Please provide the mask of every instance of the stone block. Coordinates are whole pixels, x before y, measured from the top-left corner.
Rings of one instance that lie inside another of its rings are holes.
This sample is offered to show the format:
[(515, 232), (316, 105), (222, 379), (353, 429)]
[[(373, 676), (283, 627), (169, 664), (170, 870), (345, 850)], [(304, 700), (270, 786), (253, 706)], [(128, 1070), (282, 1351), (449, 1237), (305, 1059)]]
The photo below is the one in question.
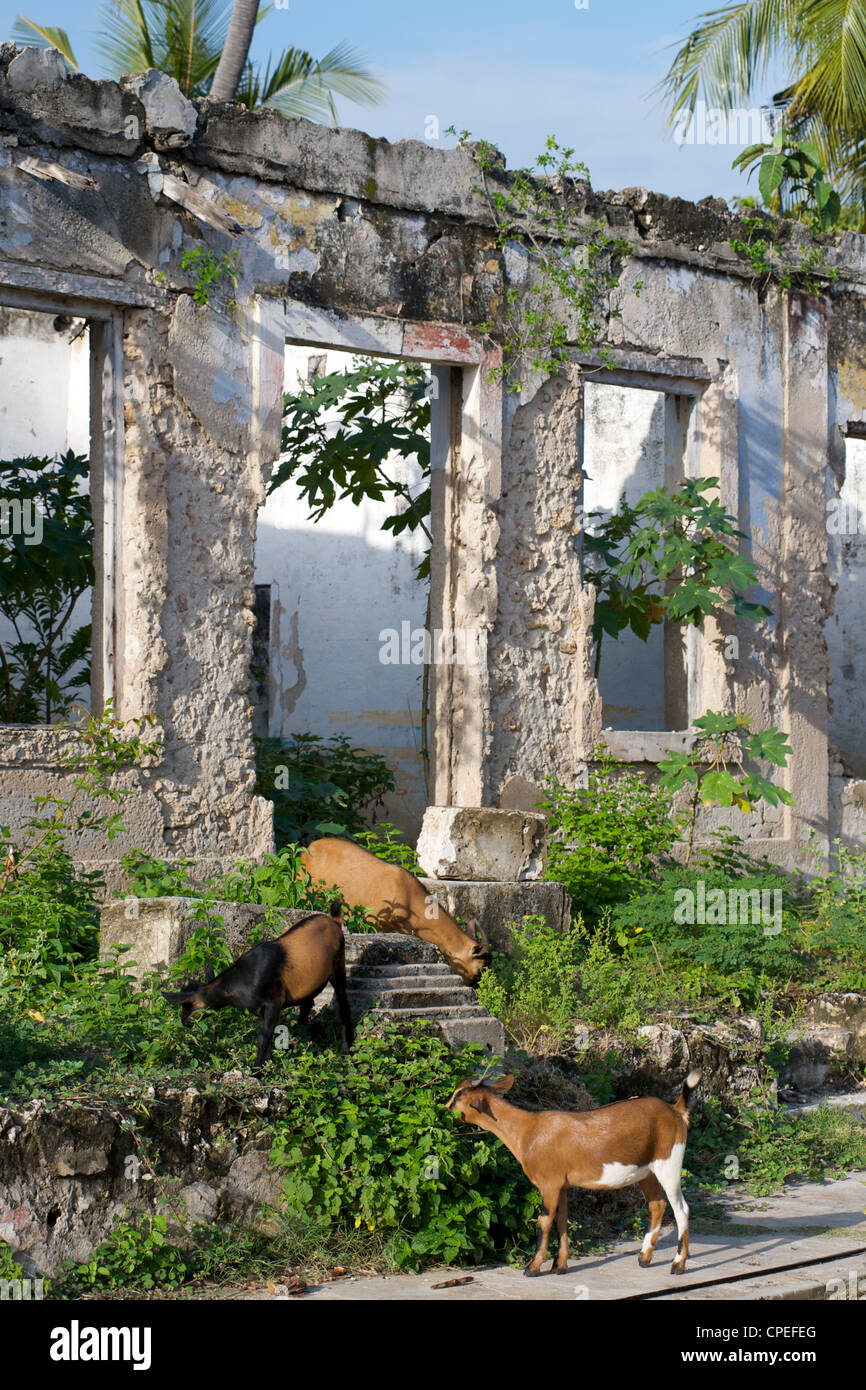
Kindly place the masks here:
[(124, 80), (122, 84), (136, 93), (144, 108), (148, 132), (161, 146), (178, 147), (190, 143), (196, 132), (197, 114), (195, 107), (183, 94), (176, 80), (164, 73), (152, 68), (145, 72)]
[(66, 61), (60, 52), (54, 48), (43, 49), (28, 47), (18, 54), (9, 65), (7, 79), (10, 88), (17, 92), (30, 92), (37, 88), (44, 87), (54, 89), (60, 86), (68, 77), (69, 71)]
[[(174, 897), (117, 900), (108, 904), (102, 909), (100, 921), (100, 952), (105, 955), (115, 946), (129, 946), (129, 959), (136, 963), (130, 973), (139, 980), (153, 970), (164, 970), (174, 965), (183, 952), (193, 932), (203, 924), (199, 914), (202, 900)], [(222, 918), (221, 927), (233, 956), (237, 957), (246, 947), (252, 927), (263, 925), (267, 913), (275, 911), (259, 905), (216, 902), (209, 904), (210, 916)], [(310, 914), (308, 909), (279, 909), (279, 921), (282, 929)]]
[(541, 915), (548, 926), (558, 931), (567, 931), (571, 922), (570, 897), (563, 884), (543, 881), (510, 882), (458, 880), (444, 881), (426, 877), (420, 881), (450, 915), (459, 917), (465, 924), (474, 918), (485, 932), (492, 948), (510, 955), (513, 948), (513, 933), (510, 925), (529, 915)]
[(541, 879), (546, 859), (546, 822), (544, 816), (527, 812), (486, 808), (440, 807), (427, 807), (417, 845), (418, 857), (424, 871), (432, 877), (449, 880), (506, 881), (520, 882)]

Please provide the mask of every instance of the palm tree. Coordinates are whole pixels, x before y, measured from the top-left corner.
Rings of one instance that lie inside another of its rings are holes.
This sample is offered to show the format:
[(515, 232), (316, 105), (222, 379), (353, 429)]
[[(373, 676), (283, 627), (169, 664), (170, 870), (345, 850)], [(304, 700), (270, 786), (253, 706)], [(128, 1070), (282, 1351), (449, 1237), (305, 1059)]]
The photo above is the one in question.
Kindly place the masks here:
[(227, 36), (209, 94), (212, 99), (218, 101), (231, 101), (237, 91), (241, 76), (246, 64), (259, 9), (259, 0), (234, 0)]
[(676, 111), (693, 110), (701, 95), (709, 106), (727, 111), (748, 101), (767, 77), (771, 62), (783, 62), (791, 78), (785, 88), (773, 97), (773, 104), (783, 108), (785, 125), (793, 137), (812, 141), (823, 156), (824, 164), (845, 197), (866, 207), (866, 0), (749, 0), (698, 16), (697, 25), (681, 46), (659, 88), (673, 121)]
[[(96, 46), (108, 74), (114, 78), (155, 67), (175, 78), (186, 95), (193, 98), (213, 95), (212, 84), (230, 33), (231, 0), (110, 0), (103, 0), (99, 35)], [(298, 47), (286, 50), (275, 60), (269, 58), (264, 70), (245, 59), (233, 98), (251, 109), (272, 105), (284, 115), (336, 122), (335, 95), (364, 104), (377, 104), (385, 91), (367, 68), (360, 54), (348, 43), (340, 43), (319, 61)], [(44, 26), (19, 15), (12, 36), (31, 45), (57, 48), (76, 71), (78, 66), (68, 33), (59, 27)], [(256, 25), (270, 12), (271, 6), (254, 17)]]

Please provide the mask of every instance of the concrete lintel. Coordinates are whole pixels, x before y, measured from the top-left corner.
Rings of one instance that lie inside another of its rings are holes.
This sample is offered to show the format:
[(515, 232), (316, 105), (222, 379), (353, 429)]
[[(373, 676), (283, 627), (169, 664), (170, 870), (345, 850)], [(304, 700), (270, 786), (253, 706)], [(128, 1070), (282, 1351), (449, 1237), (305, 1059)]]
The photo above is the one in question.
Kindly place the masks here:
[(627, 349), (610, 348), (608, 361), (603, 360), (600, 354), (571, 352), (571, 359), (585, 371), (594, 371), (598, 383), (662, 391), (699, 397), (710, 380), (706, 365), (701, 359), (685, 358), (669, 358)]
[(169, 310), (171, 302), (168, 294), (146, 285), (134, 285), (114, 278), (65, 273), (58, 270), (47, 270), (0, 261), (0, 301), (4, 306), (45, 312), (64, 313), (86, 318), (110, 318), (115, 308), (121, 306), (148, 307)]
[(600, 737), (610, 755), (621, 762), (656, 763), (673, 752), (689, 751), (695, 742), (695, 734), (692, 730), (658, 732), (648, 731), (622, 730), (603, 728)]
[(294, 301), (285, 301), (286, 337), (310, 346), (368, 352), (381, 356), (459, 365), (475, 365), (483, 359), (484, 351), (481, 337), (472, 330), (440, 324), (408, 322), (371, 315), (351, 315), (310, 306)]

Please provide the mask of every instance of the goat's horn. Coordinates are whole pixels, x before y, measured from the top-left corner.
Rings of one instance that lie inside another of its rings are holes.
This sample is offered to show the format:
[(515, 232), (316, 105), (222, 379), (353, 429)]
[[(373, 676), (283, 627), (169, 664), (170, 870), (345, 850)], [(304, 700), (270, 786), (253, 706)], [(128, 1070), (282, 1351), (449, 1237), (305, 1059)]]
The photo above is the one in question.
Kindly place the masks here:
[(206, 973), (204, 983), (207, 984), (211, 983), (215, 977), (213, 968), (209, 967)]

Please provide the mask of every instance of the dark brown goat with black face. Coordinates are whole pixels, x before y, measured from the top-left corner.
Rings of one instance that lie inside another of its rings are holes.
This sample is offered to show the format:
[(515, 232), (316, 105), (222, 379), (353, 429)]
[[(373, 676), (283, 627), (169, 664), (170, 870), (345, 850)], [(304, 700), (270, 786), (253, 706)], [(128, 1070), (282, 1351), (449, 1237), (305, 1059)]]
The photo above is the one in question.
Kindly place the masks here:
[(282, 1010), (296, 1004), (300, 1006), (299, 1020), (306, 1025), (315, 998), (330, 982), (333, 986), (342, 1025), (344, 1053), (350, 1049), (354, 1033), (346, 991), (345, 946), (341, 922), (338, 917), (339, 905), (335, 903), (331, 915), (313, 914), (292, 926), (276, 940), (258, 943), (214, 978), (212, 972), (204, 982), (188, 981), (180, 991), (164, 993), (169, 1003), (181, 1005), (183, 1026), (191, 1025), (193, 1012), (232, 1006), (248, 1010), (260, 1016), (255, 1072), (259, 1071), (272, 1054), (275, 1030)]
[(528, 1113), (502, 1099), (515, 1081), (512, 1075), (489, 1081), (482, 1077), (467, 1078), (456, 1088), (446, 1104), (465, 1120), (495, 1134), (512, 1152), (542, 1197), (536, 1253), (523, 1273), (538, 1276), (545, 1259), (554, 1215), (560, 1240), (554, 1272), (567, 1273), (567, 1192), (572, 1187), (606, 1191), (639, 1184), (650, 1206), (650, 1227), (638, 1258), (642, 1267), (650, 1264), (661, 1227), (667, 1198), (673, 1209), (678, 1229), (678, 1248), (670, 1273), (683, 1274), (689, 1250), (688, 1209), (681, 1192), (681, 1173), (689, 1124), (689, 1112), (701, 1074), (695, 1071), (689, 1075), (674, 1106), (654, 1097), (629, 1099), (586, 1112), (545, 1111)]

